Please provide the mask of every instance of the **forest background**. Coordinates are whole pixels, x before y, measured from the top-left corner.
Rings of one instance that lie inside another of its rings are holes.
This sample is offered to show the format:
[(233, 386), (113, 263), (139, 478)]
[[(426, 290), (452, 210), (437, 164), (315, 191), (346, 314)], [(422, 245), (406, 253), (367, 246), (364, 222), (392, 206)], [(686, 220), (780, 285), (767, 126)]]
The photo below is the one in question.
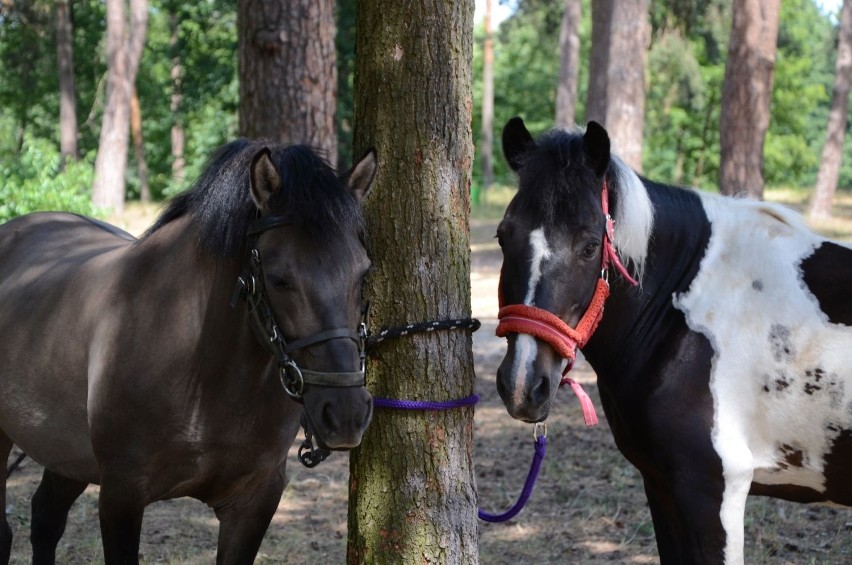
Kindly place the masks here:
[[(105, 4), (98, 0), (71, 1), (79, 160), (64, 165), (59, 148), (59, 83), (53, 0), (0, 0), (0, 221), (37, 209), (64, 209), (93, 214), (90, 195), (103, 111), (106, 79)], [(221, 0), (190, 2), (150, 0), (147, 34), (136, 83), (138, 107), (137, 149), (130, 148), (126, 198), (159, 200), (179, 192), (199, 173), (212, 149), (238, 135), (237, 3)], [(650, 32), (645, 71), (645, 105), (642, 170), (651, 179), (714, 190), (719, 182), (721, 96), (732, 9), (726, 0), (678, 0), (650, 2)], [(811, 188), (816, 178), (830, 104), (837, 48), (838, 6), (814, 0), (782, 0), (770, 121), (764, 149), (766, 185)], [(494, 138), (508, 118), (521, 114), (534, 134), (553, 126), (560, 58), (559, 35), (565, 0), (514, 0), (500, 3), (504, 18), (494, 32)], [(338, 155), (329, 158), (343, 169), (351, 162), (355, 1), (340, 0), (336, 7)], [(472, 191), (477, 198), (482, 182), (480, 131), (484, 29), (478, 18), (474, 42), (474, 141), (477, 149)], [(582, 2), (576, 118), (584, 125), (591, 27), (590, 1)], [(499, 185), (513, 182), (502, 158), (494, 161), (494, 180)], [(185, 140), (181, 163), (176, 167), (171, 143), (177, 126)], [(852, 187), (852, 159), (842, 160), (839, 187)], [(852, 155), (852, 136), (846, 136), (843, 155)]]

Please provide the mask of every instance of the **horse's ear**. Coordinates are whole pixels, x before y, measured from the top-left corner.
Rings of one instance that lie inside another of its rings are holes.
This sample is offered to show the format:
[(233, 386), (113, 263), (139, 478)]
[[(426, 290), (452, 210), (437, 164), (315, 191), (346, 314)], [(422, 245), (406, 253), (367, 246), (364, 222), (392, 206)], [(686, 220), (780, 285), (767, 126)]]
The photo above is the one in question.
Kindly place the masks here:
[(529, 151), (535, 149), (536, 145), (534, 140), (520, 117), (512, 117), (503, 128), (502, 139), (503, 152), (508, 163), (514, 171), (518, 171), (523, 162), (523, 155)]
[(271, 158), (271, 152), (268, 147), (264, 147), (255, 154), (252, 160), (250, 168), (250, 173), (251, 195), (257, 207), (262, 211), (269, 211), (269, 199), (279, 192), (281, 185), (281, 181), (278, 173)]
[(595, 172), (599, 176), (603, 176), (609, 166), (610, 158), (610, 140), (608, 134), (603, 126), (594, 121), (590, 121), (583, 137), (584, 147), (590, 163)]
[(377, 163), (376, 152), (374, 148), (370, 148), (358, 162), (347, 172), (343, 174), (340, 178), (351, 192), (354, 197), (359, 203), (363, 202), (369, 193), (375, 180), (377, 169)]

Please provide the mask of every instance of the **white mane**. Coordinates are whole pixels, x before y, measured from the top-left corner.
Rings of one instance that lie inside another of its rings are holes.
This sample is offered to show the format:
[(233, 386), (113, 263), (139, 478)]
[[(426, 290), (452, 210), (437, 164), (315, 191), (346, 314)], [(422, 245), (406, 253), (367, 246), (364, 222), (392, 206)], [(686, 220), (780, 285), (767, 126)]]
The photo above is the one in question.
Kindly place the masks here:
[(654, 221), (654, 210), (646, 189), (635, 172), (616, 156), (612, 154), (610, 172), (614, 174), (618, 188), (618, 206), (613, 212), (613, 218), (615, 223), (614, 234), (614, 244), (622, 260), (628, 260), (632, 264), (635, 276), (641, 282)]

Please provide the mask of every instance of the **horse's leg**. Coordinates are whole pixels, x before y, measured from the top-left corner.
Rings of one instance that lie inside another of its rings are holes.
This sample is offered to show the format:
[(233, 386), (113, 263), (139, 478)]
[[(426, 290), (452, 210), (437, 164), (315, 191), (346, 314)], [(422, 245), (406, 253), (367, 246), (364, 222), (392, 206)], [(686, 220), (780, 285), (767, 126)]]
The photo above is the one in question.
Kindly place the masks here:
[(102, 474), (99, 501), (99, 519), (102, 536), (105, 562), (107, 565), (118, 564), (138, 564), (140, 539), (144, 509), (147, 503), (142, 485), (127, 473)]
[(226, 505), (214, 508), (220, 523), (217, 553), (217, 564), (249, 564), (253, 563), (262, 541), (280, 501), (286, 483), (284, 463), (277, 474), (272, 475), (265, 485), (231, 501)]
[(88, 483), (66, 478), (45, 468), (41, 482), (32, 499), (31, 541), (33, 552), (33, 564), (53, 564), (55, 560), (55, 551), (58, 543), (64, 532), (67, 520), (68, 513), (73, 503), (87, 487)]
[(645, 488), (654, 525), (661, 565), (676, 564), (712, 565), (724, 563), (726, 539), (720, 515), (721, 503), (721, 487), (707, 478), (692, 474), (687, 471), (686, 475), (696, 480), (695, 484), (676, 478), (659, 482), (645, 477)]
[(6, 497), (7, 463), (9, 455), (13, 446), (13, 442), (0, 430), (0, 460), (2, 460), (2, 483), (0, 486), (0, 565), (7, 565), (10, 558), (11, 548), (13, 535), (6, 516)]

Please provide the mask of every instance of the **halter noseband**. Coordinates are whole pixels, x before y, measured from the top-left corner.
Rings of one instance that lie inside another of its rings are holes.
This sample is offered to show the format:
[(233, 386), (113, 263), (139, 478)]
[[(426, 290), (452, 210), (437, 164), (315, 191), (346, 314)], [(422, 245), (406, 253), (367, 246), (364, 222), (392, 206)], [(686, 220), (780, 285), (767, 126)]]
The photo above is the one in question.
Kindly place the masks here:
[[(238, 298), (244, 297), (248, 305), (250, 324), (260, 342), (277, 360), (281, 383), (286, 393), (298, 402), (302, 400), (305, 384), (324, 387), (360, 387), (365, 385), (366, 308), (362, 308), (362, 320), (357, 330), (342, 328), (321, 331), (287, 344), (280, 330), (265, 289), (261, 257), (256, 245), (258, 235), (264, 231), (291, 223), (281, 216), (267, 216), (255, 220), (247, 231), (249, 250), (243, 272), (237, 279), (231, 299), (231, 307), (235, 306)], [(358, 344), (360, 363), (359, 371), (343, 372), (324, 372), (301, 369), (291, 356), (295, 351), (333, 339), (351, 339)]]
[(631, 285), (639, 285), (621, 262), (613, 245), (614, 233), (614, 221), (609, 212), (609, 198), (606, 178), (604, 178), (601, 194), (602, 209), (606, 219), (606, 229), (602, 239), (602, 247), (601, 276), (597, 281), (594, 293), (587, 309), (575, 328), (571, 328), (557, 316), (544, 309), (525, 304), (515, 304), (504, 306), (500, 296), (499, 322), (495, 332), (498, 337), (504, 337), (510, 333), (521, 333), (529, 335), (546, 342), (562, 357), (568, 360), (561, 384), (569, 384), (581, 402), (587, 425), (592, 425), (598, 422), (590, 400), (579, 384), (565, 375), (573, 368), (577, 347), (584, 347), (595, 331), (602, 317), (605, 303), (609, 295), (608, 270), (610, 265), (614, 266)]

